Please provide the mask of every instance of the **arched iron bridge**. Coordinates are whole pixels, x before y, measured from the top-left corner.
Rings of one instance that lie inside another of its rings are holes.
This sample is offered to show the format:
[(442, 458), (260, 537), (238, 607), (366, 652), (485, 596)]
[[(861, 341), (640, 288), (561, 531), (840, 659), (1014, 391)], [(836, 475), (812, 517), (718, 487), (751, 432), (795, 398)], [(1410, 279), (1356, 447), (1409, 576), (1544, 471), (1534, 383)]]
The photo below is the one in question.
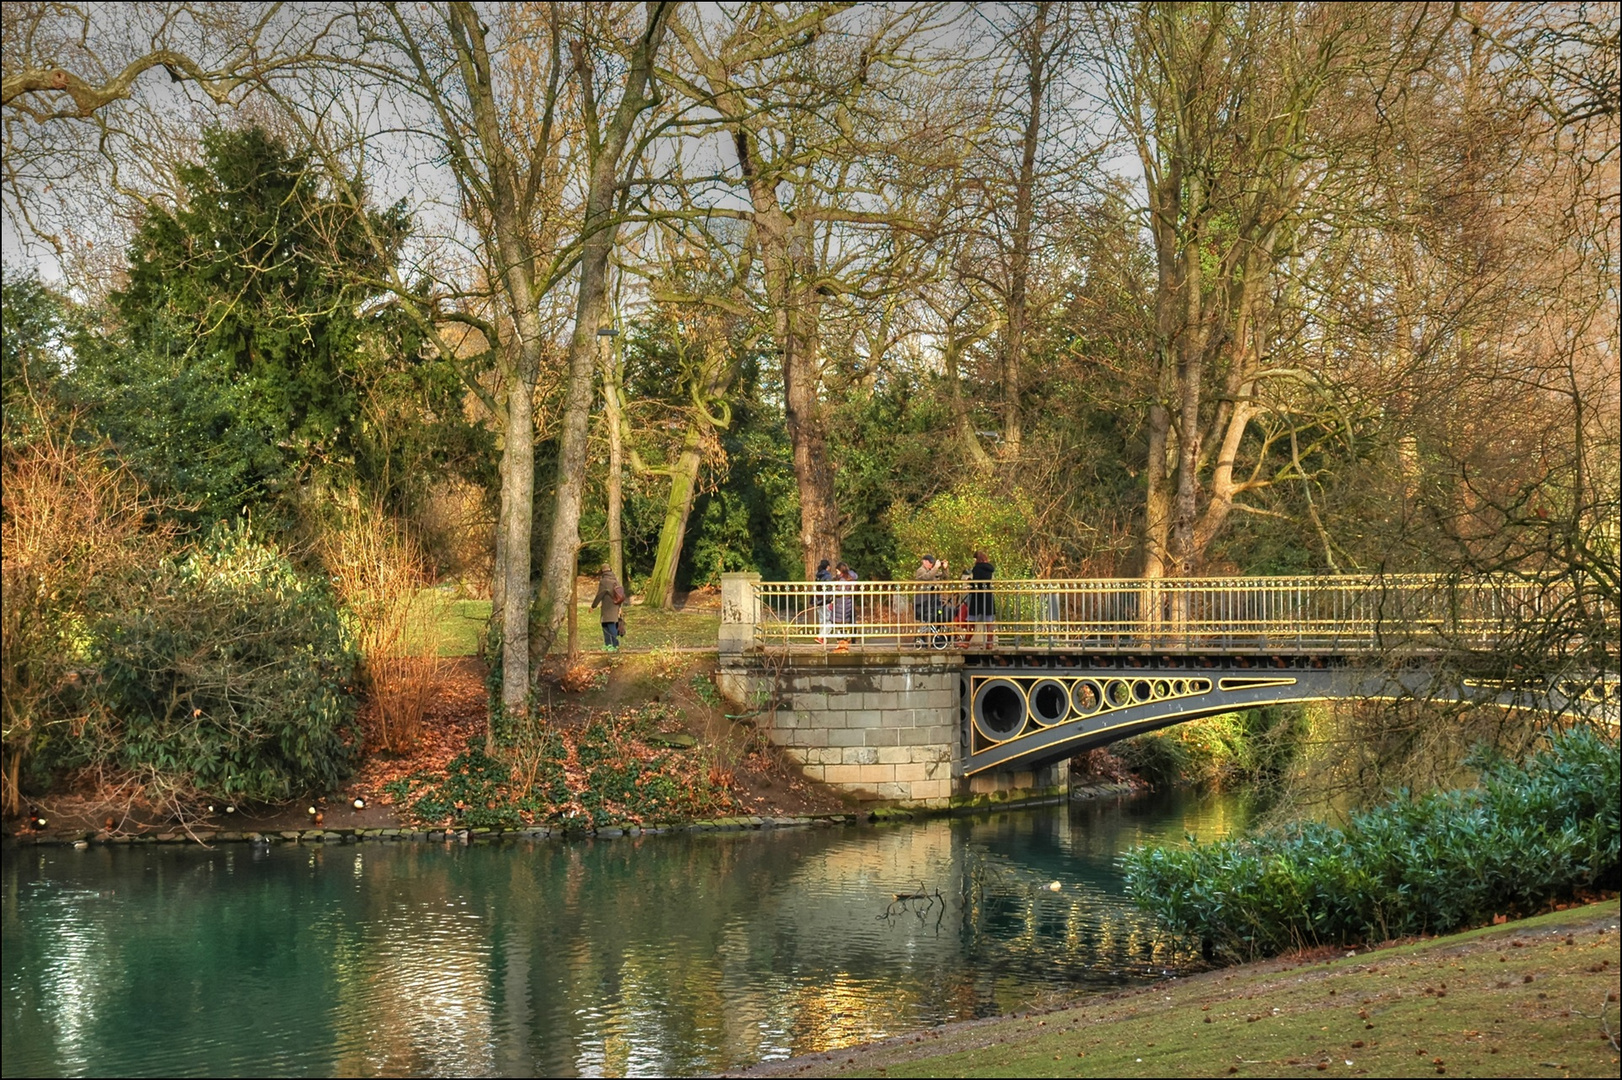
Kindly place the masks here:
[(962, 654), (961, 705), (965, 775), (998, 768), (1030, 768), (1197, 717), (1272, 704), (1338, 699), (1402, 698), (1473, 701), (1587, 716), (1615, 727), (1619, 713), (1616, 612), (1608, 612), (1604, 670), (1572, 672), (1537, 663), (1513, 674), (1458, 661), (1536, 649), (1535, 635), (1571, 597), (1563, 586), (1507, 578), (1466, 580), (1426, 575), (1134, 580), (1017, 580), (988, 582), (983, 590), (965, 582), (753, 582), (747, 611), (723, 611), (723, 621), (753, 623), (753, 646), (771, 652)]

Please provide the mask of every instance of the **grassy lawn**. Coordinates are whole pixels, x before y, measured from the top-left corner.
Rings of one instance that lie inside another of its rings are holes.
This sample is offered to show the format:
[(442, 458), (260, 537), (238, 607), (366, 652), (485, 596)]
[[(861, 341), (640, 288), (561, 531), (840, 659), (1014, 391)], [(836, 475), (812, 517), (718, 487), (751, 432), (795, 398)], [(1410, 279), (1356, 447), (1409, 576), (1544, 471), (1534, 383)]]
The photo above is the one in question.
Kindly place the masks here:
[(439, 620), (441, 639), (440, 656), (468, 656), (477, 654), (479, 639), (490, 619), (491, 605), (489, 600), (461, 599), (451, 601), (447, 604)]
[[(633, 651), (674, 646), (712, 648), (716, 647), (720, 615), (712, 611), (675, 612), (659, 611), (630, 606), (625, 609), (627, 627), (626, 648)], [(442, 639), (440, 654), (444, 656), (467, 656), (476, 654), (479, 637), (490, 617), (491, 603), (487, 600), (460, 599), (448, 602), (439, 618), (439, 629)], [(588, 607), (588, 601), (579, 605), (578, 628), (582, 650), (593, 651), (601, 649), (602, 637), (596, 610)], [(563, 652), (567, 644), (561, 640), (554, 646), (553, 652)]]
[(798, 1063), (761, 1067), (761, 1073), (969, 1077), (1102, 1076), (1295, 1076), (1316, 1074), (1374, 1076), (1618, 1076), (1619, 1054), (1605, 1032), (1618, 1030), (1618, 901), (1614, 900), (1493, 928), (1322, 961), (1273, 961), (1166, 982), (1112, 999), (1094, 999), (1038, 1016), (1014, 1017), (937, 1029), (869, 1047), (837, 1051)]

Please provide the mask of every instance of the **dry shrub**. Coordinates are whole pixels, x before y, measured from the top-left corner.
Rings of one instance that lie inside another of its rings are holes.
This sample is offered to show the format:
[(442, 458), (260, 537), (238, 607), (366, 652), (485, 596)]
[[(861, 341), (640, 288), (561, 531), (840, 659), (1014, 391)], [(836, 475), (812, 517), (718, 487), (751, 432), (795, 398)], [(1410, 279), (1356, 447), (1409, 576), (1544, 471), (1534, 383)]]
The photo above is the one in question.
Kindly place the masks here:
[(362, 657), (361, 678), (366, 700), (360, 716), (369, 745), (391, 752), (404, 752), (416, 746), (425, 716), (433, 704), (441, 684), (443, 670), (441, 621), (448, 601), (434, 587), (430, 564), (419, 544), (401, 530), (377, 504), (358, 502), (348, 507), (322, 542), (323, 559), (349, 616)]
[(4, 716), (0, 801), (8, 815), (20, 812), (22, 773), (26, 758), (50, 737), (81, 727), (94, 705), (88, 692), (91, 630), (102, 613), (132, 604), (134, 574), (141, 566), (161, 557), (171, 537), (164, 527), (151, 524), (159, 508), (136, 479), (104, 446), (86, 447), (76, 444), (71, 432), (46, 430), (27, 443), (6, 446), (0, 464), (0, 502), (3, 506), (3, 534), (0, 538), (0, 691)]
[(483, 488), (463, 480), (451, 479), (435, 483), (414, 516), (440, 569), (459, 578), (466, 590), (476, 595), (488, 595), (494, 540), (495, 523)]
[(558, 678), (557, 684), (559, 688), (568, 693), (582, 693), (603, 688), (608, 681), (609, 673), (606, 669), (599, 670), (586, 663), (576, 663), (567, 667)]

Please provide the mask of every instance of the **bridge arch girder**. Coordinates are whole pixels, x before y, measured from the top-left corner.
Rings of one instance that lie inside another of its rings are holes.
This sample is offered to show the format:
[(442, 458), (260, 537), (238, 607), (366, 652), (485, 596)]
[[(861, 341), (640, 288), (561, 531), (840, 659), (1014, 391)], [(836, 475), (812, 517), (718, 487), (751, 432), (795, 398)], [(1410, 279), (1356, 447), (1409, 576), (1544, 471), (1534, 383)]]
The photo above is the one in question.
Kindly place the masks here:
[[(1261, 706), (1329, 700), (1416, 699), (1493, 703), (1508, 707), (1577, 711), (1616, 726), (1619, 698), (1614, 681), (1607, 683), (1591, 708), (1553, 686), (1529, 688), (1471, 679), (1442, 682), (1428, 664), (1394, 670), (1339, 664), (1275, 667), (1241, 666), (1229, 663), (1162, 669), (1079, 664), (1055, 668), (996, 666), (965, 668), (962, 680), (963, 775), (992, 771), (1034, 769), (1121, 740), (1199, 718)], [(1056, 684), (1068, 691), (1070, 708), (1061, 716), (1055, 716)]]

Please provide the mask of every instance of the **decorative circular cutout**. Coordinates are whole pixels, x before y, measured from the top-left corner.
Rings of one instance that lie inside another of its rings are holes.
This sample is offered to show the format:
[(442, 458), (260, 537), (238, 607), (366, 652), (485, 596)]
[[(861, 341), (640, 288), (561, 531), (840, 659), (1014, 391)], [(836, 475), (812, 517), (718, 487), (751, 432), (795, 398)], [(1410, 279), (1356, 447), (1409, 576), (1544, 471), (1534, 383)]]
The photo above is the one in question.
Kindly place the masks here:
[(1026, 697), (1018, 684), (1009, 679), (997, 678), (982, 683), (975, 693), (972, 708), (973, 723), (981, 735), (991, 741), (1000, 742), (1017, 735), (1024, 725), (1027, 709)]
[(1095, 681), (1083, 679), (1074, 683), (1070, 691), (1071, 705), (1075, 712), (1085, 715), (1098, 711), (1103, 702), (1103, 690)]
[(1106, 684), (1105, 691), (1105, 699), (1112, 708), (1119, 708), (1130, 704), (1132, 700), (1132, 693), (1130, 685), (1123, 680), (1113, 679)]
[(1027, 694), (1030, 716), (1039, 725), (1046, 727), (1062, 722), (1068, 717), (1070, 710), (1070, 696), (1063, 683), (1053, 678), (1044, 678), (1032, 685)]
[(1175, 679), (1172, 684), (1173, 694), (1179, 696), (1185, 695), (1188, 692), (1189, 686), (1188, 680), (1182, 679)]
[(1171, 685), (1169, 681), (1164, 679), (1156, 679), (1153, 684), (1153, 696), (1157, 699), (1162, 699), (1171, 695)]
[(1133, 682), (1131, 689), (1133, 698), (1140, 703), (1148, 702), (1152, 695), (1152, 687), (1150, 681), (1146, 679), (1138, 679)]

